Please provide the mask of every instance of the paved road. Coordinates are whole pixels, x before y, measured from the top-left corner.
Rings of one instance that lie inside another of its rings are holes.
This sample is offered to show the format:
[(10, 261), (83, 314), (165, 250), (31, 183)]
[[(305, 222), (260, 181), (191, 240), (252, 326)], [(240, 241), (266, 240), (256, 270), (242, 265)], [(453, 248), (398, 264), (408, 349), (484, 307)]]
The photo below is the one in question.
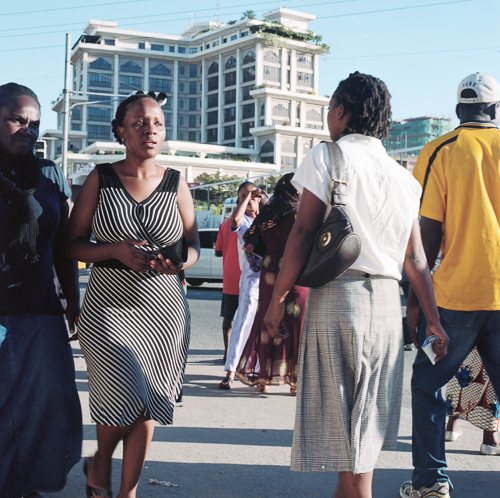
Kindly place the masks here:
[[(272, 388), (269, 394), (257, 394), (254, 389), (237, 382), (231, 391), (225, 392), (216, 388), (223, 375), (219, 310), (222, 286), (206, 284), (199, 288), (189, 287), (188, 294), (192, 315), (192, 340), (185, 381), (184, 399), (176, 408), (173, 426), (157, 428), (139, 487), (138, 497), (178, 497), (275, 498), (310, 497), (331, 498), (336, 482), (336, 475), (331, 473), (291, 473), (288, 467), (293, 430), (295, 399), (289, 396), (287, 386)], [(447, 443), (450, 474), (456, 488), (452, 498), (500, 498), (500, 458), (481, 456), (478, 451), (481, 440), (481, 431), (463, 422), (464, 435), (455, 443)], [(411, 419), (409, 385), (412, 361), (415, 353), (408, 351), (405, 355), (405, 371), (402, 419), (396, 451), (381, 453), (374, 479), (374, 498), (397, 497), (399, 485), (411, 474)], [(84, 455), (91, 455), (96, 449), (95, 431), (88, 412), (88, 387), (84, 360), (80, 350), (75, 346), (74, 353), (77, 371), (77, 379), (84, 415)], [(84, 477), (79, 463), (69, 475), (67, 487), (63, 491), (45, 495), (52, 498), (77, 498), (85, 496)], [(113, 489), (118, 491), (121, 463), (121, 446), (114, 455)], [(181, 485), (181, 487), (167, 487), (149, 484), (149, 478)]]

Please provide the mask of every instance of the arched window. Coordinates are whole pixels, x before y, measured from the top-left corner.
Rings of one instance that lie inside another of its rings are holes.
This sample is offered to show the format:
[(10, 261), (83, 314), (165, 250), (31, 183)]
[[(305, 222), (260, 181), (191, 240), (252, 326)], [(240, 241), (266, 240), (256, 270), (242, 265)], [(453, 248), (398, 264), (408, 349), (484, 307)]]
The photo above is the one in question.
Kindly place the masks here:
[(236, 59), (234, 56), (230, 56), (227, 60), (225, 64), (225, 69), (229, 69), (235, 67), (236, 65)]
[(212, 74), (218, 72), (219, 70), (219, 66), (217, 62), (215, 61), (209, 66), (208, 73), (208, 74)]
[(99, 58), (90, 63), (89, 66), (92, 69), (96, 69), (112, 71), (112, 65), (102, 57), (99, 57)]
[(131, 60), (129, 60), (129, 61), (121, 65), (120, 70), (123, 72), (138, 73), (142, 73), (142, 67), (135, 62)]
[(151, 67), (150, 72), (151, 74), (167, 76), (171, 76), (171, 69), (167, 67), (163, 64), (159, 63)]
[(249, 50), (245, 55), (243, 59), (243, 64), (254, 63), (255, 61), (255, 52), (251, 50)]
[(272, 141), (268, 140), (267, 139), (261, 147), (261, 153), (270, 153), (274, 152), (274, 144)]

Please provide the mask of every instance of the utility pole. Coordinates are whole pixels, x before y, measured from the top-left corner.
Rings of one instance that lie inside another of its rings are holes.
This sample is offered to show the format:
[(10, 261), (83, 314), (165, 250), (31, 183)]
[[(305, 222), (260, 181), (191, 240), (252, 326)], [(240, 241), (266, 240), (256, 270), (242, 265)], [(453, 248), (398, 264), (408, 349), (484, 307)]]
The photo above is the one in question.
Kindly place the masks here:
[(70, 106), (69, 100), (70, 92), (70, 76), (71, 64), (70, 55), (71, 33), (66, 33), (66, 48), (65, 71), (65, 82), (63, 92), (63, 117), (62, 150), (62, 163), (64, 176), (67, 177), (68, 169), (68, 162), (67, 158), (69, 141), (69, 128)]

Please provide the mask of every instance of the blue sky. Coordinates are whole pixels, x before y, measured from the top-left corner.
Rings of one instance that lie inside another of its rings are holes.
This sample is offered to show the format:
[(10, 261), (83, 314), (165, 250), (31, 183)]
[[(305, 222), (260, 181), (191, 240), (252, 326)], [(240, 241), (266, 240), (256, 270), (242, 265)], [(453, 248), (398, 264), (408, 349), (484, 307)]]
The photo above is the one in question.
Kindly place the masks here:
[[(219, 0), (219, 23), (240, 18), (243, 11), (251, 9), (262, 19), (263, 12), (281, 6), (314, 14), (318, 18), (309, 25), (331, 47), (331, 53), (320, 58), (320, 95), (331, 95), (339, 81), (355, 70), (375, 75), (385, 81), (392, 96), (393, 120), (426, 115), (455, 118), (456, 88), (463, 77), (477, 71), (488, 73), (500, 80), (500, 0), (311, 0), (263, 1)], [(50, 110), (50, 103), (57, 98), (63, 87), (65, 32), (71, 32), (73, 44), (82, 33), (89, 19), (102, 19), (118, 22), (118, 27), (155, 33), (180, 34), (191, 21), (215, 20), (218, 0), (193, 0), (186, 2), (139, 0), (128, 1), (108, 0), (90, 0), (86, 2), (46, 0), (42, 2), (29, 0), (18, 4), (4, 1), (0, 19), (0, 84), (13, 81), (30, 86), (38, 95), (42, 105), (42, 129), (55, 127), (55, 113)]]

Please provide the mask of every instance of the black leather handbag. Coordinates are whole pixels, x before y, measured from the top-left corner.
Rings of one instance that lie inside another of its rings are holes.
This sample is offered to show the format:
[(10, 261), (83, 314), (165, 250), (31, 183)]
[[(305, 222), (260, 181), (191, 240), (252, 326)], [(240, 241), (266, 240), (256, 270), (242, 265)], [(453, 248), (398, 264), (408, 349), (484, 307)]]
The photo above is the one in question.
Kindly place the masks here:
[(167, 246), (161, 247), (155, 254), (160, 254), (171, 261), (176, 266), (187, 261), (188, 255), (188, 243), (186, 237), (182, 237), (178, 241), (174, 243)]
[(316, 236), (305, 266), (302, 271), (296, 283), (297, 286), (317, 288), (337, 278), (350, 268), (359, 256), (361, 248), (361, 242), (359, 236), (354, 233), (351, 223), (343, 207), (347, 201), (347, 185), (344, 174), (345, 170), (341, 149), (336, 143), (325, 142), (328, 148), (329, 161), (332, 181), (331, 196), (331, 209), (319, 230)]

